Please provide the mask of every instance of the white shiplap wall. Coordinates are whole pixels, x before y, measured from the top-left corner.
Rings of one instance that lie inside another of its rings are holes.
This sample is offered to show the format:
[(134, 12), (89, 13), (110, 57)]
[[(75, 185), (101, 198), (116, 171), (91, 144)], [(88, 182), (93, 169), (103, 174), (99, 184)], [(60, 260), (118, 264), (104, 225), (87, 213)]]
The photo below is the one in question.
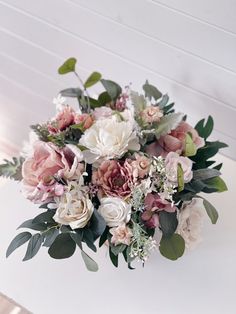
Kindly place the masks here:
[(51, 101), (60, 89), (77, 84), (72, 75), (58, 77), (57, 68), (66, 57), (74, 56), (78, 58), (79, 71), (84, 78), (93, 70), (101, 71), (105, 77), (114, 79), (125, 85), (132, 81), (135, 88), (140, 89), (146, 78), (164, 92), (168, 92), (172, 99), (176, 101), (177, 108), (188, 113), (193, 124), (202, 117), (213, 114), (216, 125), (215, 138), (226, 141), (230, 146), (224, 153), (235, 159), (236, 153), (236, 34), (236, 22), (234, 14), (236, 7), (236, 2), (232, 0), (198, 0), (154, 0), (42, 0), (38, 1), (26, 0), (0, 0), (0, 127), (1, 142), (9, 145), (9, 141), (18, 146), (27, 135), (28, 125), (47, 118), (55, 112)]

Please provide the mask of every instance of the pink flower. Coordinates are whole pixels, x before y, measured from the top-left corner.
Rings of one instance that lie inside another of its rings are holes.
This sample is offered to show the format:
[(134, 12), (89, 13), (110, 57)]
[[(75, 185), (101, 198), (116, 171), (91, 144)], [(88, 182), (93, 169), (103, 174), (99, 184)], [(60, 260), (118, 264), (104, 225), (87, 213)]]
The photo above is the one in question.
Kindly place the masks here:
[(100, 166), (93, 174), (92, 178), (92, 182), (98, 186), (100, 191), (99, 192), (100, 196), (108, 195), (109, 196), (118, 196), (123, 198), (129, 196), (131, 192), (131, 187), (132, 189), (134, 179), (132, 171), (132, 168), (127, 161), (123, 163), (115, 160), (109, 160), (103, 162)]
[(129, 162), (131, 166), (133, 169), (134, 176), (142, 179), (143, 178), (147, 175), (150, 169), (151, 161), (150, 159), (143, 155), (142, 155), (135, 153), (134, 155), (135, 159), (133, 160), (129, 160)]
[(143, 122), (148, 123), (159, 122), (161, 117), (164, 115), (158, 106), (148, 106), (140, 113), (141, 119), (142, 117)]
[(131, 239), (133, 235), (131, 230), (129, 227), (128, 228), (124, 222), (123, 224), (117, 227), (112, 228), (108, 231), (112, 234), (111, 243), (115, 245), (115, 246), (120, 244), (124, 244), (128, 245), (131, 243)]
[(189, 133), (191, 134), (193, 141), (196, 146), (197, 149), (203, 147), (205, 144), (204, 139), (199, 136), (197, 131), (193, 128), (186, 122), (182, 121), (178, 127), (174, 130), (173, 130), (168, 134), (160, 137), (159, 140), (151, 144), (147, 147), (146, 152), (153, 156), (157, 156), (161, 155), (164, 157), (166, 156), (168, 152), (175, 152), (179, 154), (180, 155), (184, 153), (185, 145), (186, 134)]
[(47, 143), (40, 141), (35, 142), (33, 147), (34, 151), (33, 155), (25, 160), (22, 167), (23, 185), (23, 192), (28, 199), (36, 203), (44, 203), (50, 200), (55, 196), (59, 196), (63, 194), (64, 190), (63, 185), (58, 183), (54, 177), (67, 179), (78, 175), (82, 171), (83, 165), (79, 163), (78, 159), (68, 146), (61, 150), (51, 143)]
[(180, 164), (182, 168), (183, 172), (184, 183), (187, 183), (191, 181), (193, 176), (192, 167), (193, 162), (187, 157), (180, 156), (176, 153), (174, 152), (170, 152), (166, 157), (165, 161), (166, 175), (169, 181), (173, 182), (173, 183), (177, 184), (178, 180), (177, 172), (178, 166), (178, 164)]
[(126, 108), (126, 103), (129, 97), (128, 94), (124, 93), (120, 95), (114, 104), (112, 103), (111, 102), (110, 107), (114, 110), (121, 112), (125, 110)]
[(74, 120), (75, 124), (81, 124), (82, 128), (85, 130), (91, 127), (94, 121), (91, 115), (90, 115), (86, 113), (79, 115), (75, 115), (75, 119)]
[(95, 108), (93, 112), (93, 116), (95, 120), (99, 120), (99, 119), (111, 117), (113, 113), (112, 109), (109, 107), (103, 106), (101, 107)]
[(48, 130), (53, 133), (57, 133), (64, 130), (71, 125), (74, 124), (75, 113), (74, 109), (67, 105), (65, 106), (63, 106), (63, 108), (56, 116), (48, 125)]
[(160, 198), (161, 197), (157, 194), (148, 193), (146, 197), (144, 203), (145, 208), (143, 213), (141, 217), (145, 224), (148, 228), (155, 228), (159, 226), (159, 212), (164, 210), (165, 211), (170, 212), (174, 212), (178, 209), (169, 202)]

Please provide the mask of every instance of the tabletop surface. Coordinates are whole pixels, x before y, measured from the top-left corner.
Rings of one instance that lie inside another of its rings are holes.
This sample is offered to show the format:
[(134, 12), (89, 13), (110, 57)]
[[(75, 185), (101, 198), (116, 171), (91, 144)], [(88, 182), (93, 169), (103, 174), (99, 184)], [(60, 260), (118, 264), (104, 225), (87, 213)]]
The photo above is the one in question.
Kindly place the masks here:
[(35, 258), (27, 262), (22, 262), (25, 250), (25, 246), (18, 249), (7, 260), (4, 254), (9, 243), (16, 234), (16, 229), (22, 222), (35, 216), (39, 213), (39, 209), (23, 198), (20, 192), (20, 185), (9, 180), (0, 183), (1, 216), (0, 221), (0, 291), (24, 306), (36, 314), (77, 314), (81, 313), (112, 314), (124, 313), (149, 314), (223, 314), (236, 314), (236, 207), (233, 198), (236, 191), (236, 163), (222, 156), (216, 158), (224, 162), (223, 177), (228, 185), (229, 191), (223, 194), (208, 195), (208, 199), (218, 208), (220, 218), (216, 226), (211, 224), (207, 216), (204, 220), (203, 235), (203, 241), (196, 250), (188, 252), (182, 259), (174, 262), (164, 259), (158, 252), (153, 254), (143, 269), (139, 263), (134, 271), (128, 270), (125, 264), (121, 261), (119, 269), (115, 269), (111, 264), (108, 257), (106, 248), (101, 249), (97, 254), (90, 254), (97, 260), (100, 270), (96, 273), (91, 273), (86, 270), (81, 259), (79, 252), (69, 259), (65, 260), (54, 260), (48, 257), (46, 248), (41, 249)]

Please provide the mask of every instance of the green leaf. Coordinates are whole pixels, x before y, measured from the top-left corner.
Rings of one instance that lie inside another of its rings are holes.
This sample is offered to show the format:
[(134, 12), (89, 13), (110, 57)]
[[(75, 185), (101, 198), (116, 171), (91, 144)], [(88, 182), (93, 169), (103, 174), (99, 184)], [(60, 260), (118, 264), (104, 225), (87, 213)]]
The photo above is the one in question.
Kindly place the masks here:
[(85, 264), (88, 270), (94, 272), (98, 271), (98, 266), (96, 262), (89, 256), (83, 251), (81, 251), (81, 254)]
[(14, 251), (19, 247), (25, 243), (32, 237), (31, 233), (27, 232), (23, 232), (19, 234), (13, 239), (8, 247), (6, 254), (6, 258), (7, 257)]
[[(164, 109), (164, 106), (165, 108), (168, 103), (169, 99), (169, 98), (168, 94), (164, 94), (166, 95), (163, 95), (161, 101), (158, 103), (156, 104), (158, 105), (160, 109)], [(171, 105), (173, 105), (172, 103)]]
[(143, 85), (143, 89), (145, 93), (145, 97), (147, 97), (151, 100), (152, 96), (155, 100), (157, 100), (162, 97), (162, 93), (154, 86), (148, 83), (148, 81), (145, 81), (147, 82)]
[(107, 92), (108, 93), (112, 100), (116, 100), (118, 97), (122, 92), (122, 90), (120, 86), (116, 83), (110, 80), (101, 79), (101, 82)]
[(164, 237), (163, 236), (160, 242), (160, 246), (159, 249), (161, 254), (165, 257), (171, 260), (176, 260), (183, 255), (183, 254), (185, 250), (185, 244), (184, 240), (181, 236), (177, 234), (173, 234), (171, 238)]
[(106, 227), (106, 223), (103, 217), (99, 214), (97, 210), (95, 209), (92, 216), (90, 220), (89, 229), (92, 231), (93, 235), (94, 241), (103, 234), (104, 231)]
[(213, 167), (214, 169), (221, 170), (221, 169), (223, 165), (223, 163), (221, 163)]
[(194, 170), (193, 173), (193, 179), (196, 180), (206, 180), (212, 178), (217, 177), (221, 174), (217, 169), (205, 168), (206, 169), (202, 169)]
[(161, 211), (159, 214), (159, 219), (160, 225), (162, 232), (165, 237), (169, 237), (173, 235), (176, 230), (178, 223), (177, 216), (177, 212), (171, 213), (165, 211)]
[(70, 235), (74, 242), (78, 245), (81, 250), (82, 250), (82, 233), (75, 232), (77, 233), (70, 233)]
[(32, 236), (28, 244), (27, 250), (24, 259), (23, 257), (23, 261), (26, 261), (33, 258), (38, 252), (42, 244), (43, 240), (43, 236), (41, 234), (37, 233)]
[(95, 245), (94, 244), (94, 236), (91, 230), (89, 229), (84, 228), (83, 231), (83, 239), (82, 237), (83, 242), (85, 242), (89, 248), (95, 252), (97, 251), (97, 249)]
[(62, 259), (71, 257), (74, 253), (76, 248), (76, 244), (72, 239), (69, 233), (60, 233), (50, 247), (48, 251), (49, 254), (52, 258), (57, 259)]
[(112, 264), (116, 267), (118, 267), (118, 255), (113, 254), (112, 249), (111, 251), (111, 247), (109, 247), (109, 254)]
[(109, 92), (104, 91), (106, 92), (103, 92), (99, 95), (98, 100), (98, 101), (100, 105), (100, 106), (104, 106), (112, 101), (112, 100), (109, 94), (107, 93)]
[(108, 239), (109, 227), (106, 227), (104, 231), (99, 240), (99, 247), (101, 247), (106, 241)]
[(177, 176), (178, 188), (178, 192), (181, 192), (184, 188), (184, 175), (182, 167), (180, 163), (178, 163), (177, 170)]
[(112, 252), (114, 255), (118, 255), (118, 254), (123, 252), (126, 248), (127, 246), (124, 244), (114, 245), (110, 244), (110, 248)]
[(50, 247), (59, 234), (59, 229), (55, 228), (52, 228), (50, 229), (44, 233), (45, 240), (43, 244), (43, 246), (48, 247)]
[(51, 210), (49, 210), (47, 211), (42, 213), (38, 215), (32, 220), (32, 224), (35, 225), (33, 224), (49, 223), (54, 223), (55, 225), (57, 224), (53, 218), (53, 217), (55, 214), (55, 212)]
[(70, 72), (74, 72), (75, 71), (75, 67), (77, 60), (74, 58), (70, 58), (68, 59), (59, 67), (58, 72), (60, 74), (65, 74)]
[(184, 155), (187, 156), (192, 156), (196, 155), (197, 149), (195, 144), (194, 143), (191, 135), (187, 133), (185, 138), (185, 142)]
[(22, 228), (28, 228), (33, 230), (42, 231), (46, 230), (47, 229), (47, 225), (44, 223), (33, 223), (33, 219), (29, 219), (31, 220), (28, 220), (22, 223), (17, 229)]
[(207, 121), (204, 127), (205, 119), (200, 120), (195, 127), (199, 135), (200, 136), (204, 138), (205, 140), (209, 137), (213, 130), (214, 124), (213, 118), (210, 116), (209, 116)]
[(22, 179), (22, 175), (21, 171), (22, 169), (22, 165), (24, 161), (24, 158), (20, 157), (20, 158), (13, 157), (12, 161), (4, 159), (4, 163), (0, 165), (0, 176), (13, 179), (17, 181), (19, 181)]
[(83, 92), (80, 88), (68, 88), (66, 89), (65, 89), (61, 91), (60, 92), (61, 95), (65, 97), (73, 97), (77, 98), (81, 96)]
[(138, 113), (145, 109), (146, 105), (146, 100), (144, 96), (142, 95), (138, 95), (140, 94), (134, 91), (131, 91), (131, 99), (133, 104), (135, 108), (135, 112), (139, 112)]
[(207, 186), (207, 187), (211, 189), (211, 188), (216, 190), (218, 192), (224, 192), (228, 190), (227, 186), (223, 179), (222, 178), (218, 176), (219, 177), (216, 177), (209, 179), (204, 182)]
[(212, 223), (212, 224), (216, 224), (216, 223), (218, 219), (218, 213), (216, 209), (210, 202), (205, 199), (201, 197), (203, 199), (203, 203), (207, 213)]
[(84, 84), (84, 87), (87, 88), (88, 88), (94, 85), (98, 82), (99, 82), (102, 77), (102, 75), (98, 72), (93, 72), (88, 78)]
[(181, 113), (170, 113), (172, 114), (165, 115), (165, 116), (161, 118), (160, 122), (159, 122), (155, 132), (157, 139), (164, 135), (168, 134), (171, 130), (175, 129), (179, 125), (183, 118), (183, 114)]

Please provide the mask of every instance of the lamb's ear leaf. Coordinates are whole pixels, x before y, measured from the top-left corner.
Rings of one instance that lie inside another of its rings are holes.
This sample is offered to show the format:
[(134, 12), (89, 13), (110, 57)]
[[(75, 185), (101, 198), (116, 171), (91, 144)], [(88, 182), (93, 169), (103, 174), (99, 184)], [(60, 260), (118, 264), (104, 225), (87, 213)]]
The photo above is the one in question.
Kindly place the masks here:
[(32, 234), (28, 232), (23, 232), (19, 234), (13, 239), (8, 247), (6, 254), (6, 257), (10, 256), (17, 248), (21, 246), (28, 241), (29, 241), (32, 236)]
[(66, 74), (70, 72), (74, 72), (75, 71), (75, 67), (77, 60), (74, 58), (72, 57), (68, 59), (59, 67), (58, 72), (60, 74)]

